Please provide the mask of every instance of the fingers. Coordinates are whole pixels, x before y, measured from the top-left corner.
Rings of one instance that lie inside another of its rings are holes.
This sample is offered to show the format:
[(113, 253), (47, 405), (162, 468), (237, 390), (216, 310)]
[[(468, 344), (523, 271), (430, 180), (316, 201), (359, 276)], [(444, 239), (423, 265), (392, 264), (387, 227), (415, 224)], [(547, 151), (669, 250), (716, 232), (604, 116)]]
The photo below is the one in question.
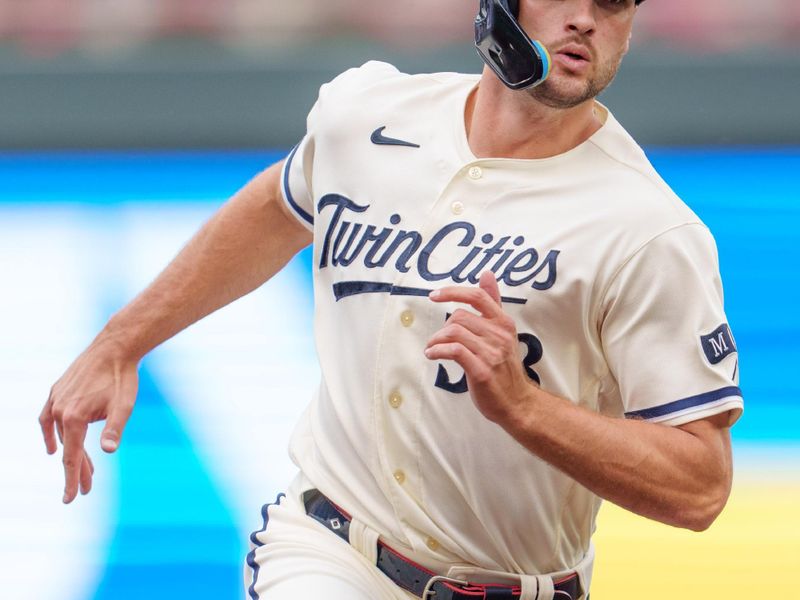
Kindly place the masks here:
[(490, 318), (500, 315), (502, 311), (499, 289), (492, 273), (488, 271), (481, 276), (479, 287), (450, 286), (431, 292), (429, 298), (435, 302), (457, 302), (470, 305), (485, 317)]
[(463, 344), (458, 342), (442, 343), (431, 346), (425, 350), (425, 356), (431, 360), (452, 360), (459, 364), (464, 370), (469, 380), (480, 383), (487, 381), (490, 374), (489, 370), (485, 364)]
[(484, 351), (479, 351), (479, 346), (484, 346), (490, 350), (497, 350), (512, 346), (516, 347), (516, 338), (512, 320), (493, 321), (489, 320), (463, 309), (457, 309), (448, 319), (443, 327), (432, 336), (427, 345), (430, 346), (436, 343), (456, 341), (463, 343), (476, 354), (485, 355)]
[[(426, 349), (430, 348), (439, 344), (459, 343), (463, 345), (473, 354), (479, 356), (483, 353), (486, 345), (482, 340), (482, 338), (465, 326), (458, 323), (449, 323), (435, 333), (428, 342)], [(473, 315), (477, 319), (481, 319)]]
[(42, 432), (47, 453), (51, 455), (57, 451), (57, 443), (55, 433), (55, 423), (52, 412), (52, 390), (51, 395), (44, 407), (39, 417), (39, 421)]
[(101, 434), (101, 447), (105, 452), (112, 453), (118, 449), (122, 433), (133, 408), (133, 403), (128, 403), (118, 402), (111, 407), (106, 420), (106, 424)]
[[(428, 342), (425, 353), (428, 358), (440, 357), (440, 351), (448, 352), (447, 358), (459, 361), (455, 356), (462, 356), (452, 344), (463, 346), (472, 358), (481, 361), (484, 366), (495, 365), (503, 361), (504, 350), (516, 347), (516, 331), (513, 321), (503, 310), (500, 292), (494, 274), (486, 270), (479, 279), (479, 287), (467, 287), (451, 286), (432, 292), (430, 296), (433, 301), (440, 302), (453, 301), (467, 304), (479, 311), (480, 316), (464, 309), (457, 309), (448, 319), (444, 327), (435, 333)], [(438, 345), (448, 349), (439, 348), (434, 351)], [(461, 364), (463, 368), (467, 369), (467, 365)]]
[(479, 281), (479, 287), (487, 293), (498, 305), (502, 306), (502, 301), (500, 292), (495, 275), (490, 271), (486, 271), (481, 274)]
[[(427, 358), (432, 359), (437, 358), (437, 353), (430, 350), (441, 345), (457, 344), (463, 346), (484, 368), (491, 369), (501, 364), (510, 356), (516, 356), (510, 353), (510, 349), (516, 349), (516, 344), (511, 343), (512, 333), (497, 325), (489, 322), (483, 318), (466, 311), (456, 311), (442, 329), (433, 334), (426, 345), (425, 354)], [(460, 364), (468, 373), (466, 364)], [(451, 347), (450, 352), (454, 351)]]
[(71, 417), (67, 415), (63, 419), (63, 463), (65, 474), (65, 490), (63, 499), (64, 503), (69, 503), (77, 496), (81, 475), (81, 471), (86, 455), (84, 449), (84, 442), (88, 425), (79, 417)]
[(487, 318), (475, 314), (469, 310), (458, 308), (450, 315), (444, 326), (438, 333), (444, 331), (452, 332), (449, 328), (455, 325), (460, 326), (472, 333), (485, 339), (486, 343), (493, 347), (502, 348), (516, 346), (516, 329), (514, 321), (508, 314), (501, 310), (495, 318)]
[(94, 471), (94, 467), (88, 453), (84, 452), (83, 458), (80, 470), (80, 491), (82, 495), (86, 495), (91, 491), (92, 485), (92, 478)]
[(456, 309), (445, 322), (444, 329), (451, 325), (459, 325), (479, 336), (495, 337), (495, 331), (498, 324), (491, 321), (464, 309)]
[(92, 489), (94, 466), (85, 449), (86, 437), (89, 423), (107, 420), (101, 435), (101, 447), (107, 452), (113, 452), (118, 448), (123, 430), (132, 411), (138, 387), (137, 362), (117, 354), (117, 348), (111, 348), (97, 341), (75, 360), (54, 386), (39, 419), (48, 452), (57, 452), (58, 440), (61, 439), (65, 482), (63, 501), (70, 504), (79, 492), (86, 494)]

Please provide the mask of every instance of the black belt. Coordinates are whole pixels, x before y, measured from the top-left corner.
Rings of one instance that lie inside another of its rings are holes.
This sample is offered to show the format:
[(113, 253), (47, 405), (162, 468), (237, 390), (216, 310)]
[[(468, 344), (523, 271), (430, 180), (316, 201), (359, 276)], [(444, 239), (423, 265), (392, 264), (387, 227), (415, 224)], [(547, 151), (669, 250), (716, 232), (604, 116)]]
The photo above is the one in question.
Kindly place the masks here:
[[(475, 584), (440, 576), (411, 561), (382, 542), (378, 540), (377, 567), (381, 571), (400, 587), (425, 600), (474, 600), (478, 599), (493, 600), (519, 600), (521, 593), (520, 586), (496, 584)], [(349, 535), (350, 517), (316, 489), (311, 489), (304, 494), (303, 499), (307, 514), (322, 524), (349, 544)], [(573, 574), (554, 582), (555, 598), (559, 600), (577, 600), (580, 595), (580, 585), (577, 574)]]

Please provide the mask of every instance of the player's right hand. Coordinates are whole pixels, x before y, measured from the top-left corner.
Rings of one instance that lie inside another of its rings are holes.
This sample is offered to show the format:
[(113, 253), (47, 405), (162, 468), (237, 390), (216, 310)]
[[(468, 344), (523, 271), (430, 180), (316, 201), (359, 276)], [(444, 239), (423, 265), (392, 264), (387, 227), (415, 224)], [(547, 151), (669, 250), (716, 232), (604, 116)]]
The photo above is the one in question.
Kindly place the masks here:
[(70, 503), (80, 490), (83, 495), (90, 492), (94, 467), (84, 447), (84, 443), (89, 423), (105, 419), (106, 423), (101, 435), (101, 448), (110, 454), (118, 448), (123, 430), (134, 406), (138, 385), (138, 361), (122, 357), (108, 344), (96, 342), (77, 358), (52, 388), (48, 399), (40, 415), (39, 420), (48, 454), (54, 454), (58, 449), (56, 435), (63, 445), (63, 462), (65, 477), (64, 503)]

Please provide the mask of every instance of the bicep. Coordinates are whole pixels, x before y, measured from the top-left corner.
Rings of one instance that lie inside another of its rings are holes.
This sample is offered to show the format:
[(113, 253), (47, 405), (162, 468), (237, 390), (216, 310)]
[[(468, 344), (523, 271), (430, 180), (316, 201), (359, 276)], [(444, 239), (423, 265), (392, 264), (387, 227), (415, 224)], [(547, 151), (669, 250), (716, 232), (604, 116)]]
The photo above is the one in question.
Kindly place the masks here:
[(279, 161), (257, 175), (240, 190), (232, 200), (231, 204), (241, 203), (246, 205), (255, 226), (262, 227), (269, 246), (280, 254), (288, 251), (292, 255), (311, 243), (313, 236), (312, 231), (302, 224), (286, 204), (281, 188), (281, 172), (285, 161)]

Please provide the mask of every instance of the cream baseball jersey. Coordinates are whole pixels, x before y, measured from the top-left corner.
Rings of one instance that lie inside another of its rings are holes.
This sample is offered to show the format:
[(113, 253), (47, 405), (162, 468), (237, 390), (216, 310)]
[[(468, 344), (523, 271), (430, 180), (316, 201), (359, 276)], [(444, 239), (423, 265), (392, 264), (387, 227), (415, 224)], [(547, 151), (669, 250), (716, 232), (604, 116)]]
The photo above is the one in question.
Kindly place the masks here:
[[(427, 564), (468, 563), (510, 572), (539, 574), (571, 569), (587, 556), (600, 499), (526, 450), (501, 428), (482, 417), (471, 401), (464, 372), (454, 363), (429, 362), (422, 353), (428, 340), (457, 306), (437, 305), (426, 297), (431, 290), (450, 285), (476, 285), (481, 272), (491, 270), (498, 279), (505, 311), (516, 320), (521, 361), (529, 377), (543, 388), (588, 409), (614, 417), (642, 419), (673, 426), (730, 410), (733, 422), (742, 410), (736, 346), (725, 316), (714, 241), (704, 225), (661, 180), (634, 141), (601, 105), (606, 124), (587, 141), (562, 155), (540, 160), (477, 159), (469, 149), (464, 122), (465, 103), (479, 76), (457, 74), (407, 75), (384, 63), (371, 62), (324, 85), (308, 120), (307, 134), (284, 163), (283, 196), (294, 215), (313, 232), (315, 333), (322, 378), (319, 390), (294, 433), (289, 451), (303, 472), (325, 495), (394, 544)], [(581, 431), (564, 431), (564, 436), (582, 436)]]

